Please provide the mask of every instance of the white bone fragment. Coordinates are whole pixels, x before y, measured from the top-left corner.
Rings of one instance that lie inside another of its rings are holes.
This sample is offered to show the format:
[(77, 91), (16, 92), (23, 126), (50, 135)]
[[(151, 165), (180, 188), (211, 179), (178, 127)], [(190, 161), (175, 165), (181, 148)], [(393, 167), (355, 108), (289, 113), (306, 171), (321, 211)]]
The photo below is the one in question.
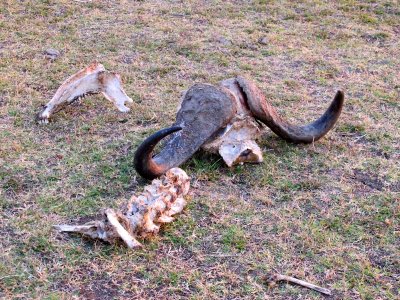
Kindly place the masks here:
[(296, 278), (289, 276), (279, 274), (275, 274), (268, 277), (267, 280), (268, 285), (271, 287), (275, 286), (277, 282), (281, 281), (285, 281), (305, 287), (319, 292), (325, 295), (331, 296), (332, 295), (332, 291), (328, 289), (324, 288)]
[(119, 111), (124, 112), (128, 112), (129, 108), (125, 106), (125, 102), (132, 103), (133, 101), (123, 90), (120, 76), (116, 73), (107, 71), (102, 64), (95, 62), (87, 67), (77, 72), (62, 83), (50, 101), (46, 104), (41, 112), (37, 116), (37, 121), (40, 123), (48, 123), (52, 114), (60, 110), (67, 105), (90, 94), (94, 94), (101, 93), (116, 106)]
[(172, 217), (168, 217), (170, 216), (162, 215), (164, 216), (159, 217), (157, 221), (157, 222), (162, 223), (169, 223), (173, 221), (175, 219)]

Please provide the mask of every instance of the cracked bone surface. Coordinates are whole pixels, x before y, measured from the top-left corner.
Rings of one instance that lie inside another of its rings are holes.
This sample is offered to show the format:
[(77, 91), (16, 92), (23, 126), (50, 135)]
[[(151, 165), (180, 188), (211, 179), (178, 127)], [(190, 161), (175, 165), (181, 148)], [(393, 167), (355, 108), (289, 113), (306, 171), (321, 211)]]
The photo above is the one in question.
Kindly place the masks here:
[(262, 152), (255, 140), (257, 140), (262, 135), (262, 127), (254, 118), (251, 112), (247, 107), (243, 96), (234, 79), (228, 79), (219, 83), (231, 97), (234, 101), (236, 108), (236, 112), (222, 132), (215, 136), (213, 136), (211, 140), (205, 142), (201, 148), (206, 151), (212, 153), (219, 153), (229, 168), (234, 165), (246, 163), (259, 163), (263, 161)]
[[(137, 172), (145, 178), (152, 179), (164, 174), (169, 168), (178, 167), (189, 159), (200, 149), (220, 154), (228, 166), (250, 162), (262, 162), (261, 150), (256, 142), (263, 130), (260, 123), (265, 125), (281, 138), (293, 143), (312, 143), (321, 138), (331, 130), (340, 116), (344, 101), (344, 95), (342, 91), (338, 91), (327, 110), (317, 119), (310, 123), (303, 125), (294, 125), (283, 118), (266, 98), (262, 91), (257, 87), (256, 83), (248, 78), (238, 76), (223, 81), (216, 85), (196, 83), (185, 92), (179, 106), (175, 121), (171, 127), (164, 128), (154, 133), (143, 141), (136, 151), (134, 159), (134, 165)], [(159, 152), (155, 156), (153, 152), (158, 143), (165, 138), (165, 140)]]
[(263, 161), (262, 152), (255, 140), (261, 135), (260, 125), (255, 122), (254, 119), (248, 116), (236, 116), (238, 117), (232, 119), (232, 120), (221, 134), (211, 141), (204, 144), (201, 148), (206, 151), (212, 153), (219, 153), (229, 168), (234, 165), (241, 164), (246, 162), (259, 163)]
[(65, 106), (77, 100), (90, 94), (102, 93), (106, 98), (114, 104), (119, 111), (124, 112), (128, 112), (129, 108), (125, 106), (126, 102), (131, 103), (134, 101), (129, 97), (128, 97), (123, 88), (120, 76), (116, 73), (107, 71), (102, 64), (95, 62), (87, 67), (79, 71), (65, 80), (48, 103), (44, 107), (41, 112), (37, 116), (37, 121), (40, 123), (48, 123), (49, 120), (52, 114), (60, 110)]
[(154, 179), (151, 184), (145, 187), (143, 192), (138, 196), (132, 196), (126, 206), (120, 211), (116, 211), (112, 209), (106, 209), (102, 220), (97, 220), (86, 223), (82, 225), (56, 225), (55, 228), (61, 232), (75, 232), (94, 239), (100, 239), (110, 243), (114, 243), (121, 239), (130, 248), (138, 248), (143, 246), (136, 238), (145, 238), (158, 232), (162, 224), (171, 222), (175, 219), (173, 216), (181, 212), (186, 205), (186, 201), (184, 198), (188, 193), (190, 186), (190, 179), (186, 173), (181, 168), (172, 168), (164, 175), (158, 179)]

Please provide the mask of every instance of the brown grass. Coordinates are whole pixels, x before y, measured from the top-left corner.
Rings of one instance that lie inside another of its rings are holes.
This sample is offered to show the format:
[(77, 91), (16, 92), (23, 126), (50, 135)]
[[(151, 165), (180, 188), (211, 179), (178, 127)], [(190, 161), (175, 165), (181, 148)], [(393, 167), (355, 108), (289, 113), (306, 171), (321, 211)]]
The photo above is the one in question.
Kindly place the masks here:
[[(219, 1), (98, 1), (4, 0), (0, 5), (0, 241), (0, 297), (10, 299), (322, 299), (319, 294), (299, 287), (283, 284), (269, 290), (262, 279), (270, 272), (278, 272), (310, 281), (333, 290), (335, 299), (398, 299), (400, 274), (399, 177), (400, 8), (397, 1)], [(265, 163), (227, 169), (218, 157), (199, 153), (183, 167), (193, 179), (191, 201), (184, 214), (153, 240), (147, 242), (143, 251), (131, 252), (123, 246), (113, 246), (55, 233), (50, 226), (92, 216), (105, 207), (116, 207), (145, 185), (132, 168), (134, 149), (146, 135), (173, 122), (180, 92), (195, 82), (214, 82), (238, 74), (253, 77), (269, 98), (287, 118), (297, 122), (309, 121), (321, 113), (339, 87), (346, 92), (346, 107), (334, 131), (314, 145), (293, 145), (283, 142), (267, 130), (262, 143)], [(52, 95), (62, 80), (96, 59), (123, 76), (127, 93), (135, 100), (130, 114), (120, 114), (100, 97), (91, 97), (56, 115), (54, 123), (44, 127), (34, 124), (34, 115)], [(58, 49), (62, 55), (52, 63), (42, 53), (48, 48)], [(265, 36), (266, 44), (257, 42)]]

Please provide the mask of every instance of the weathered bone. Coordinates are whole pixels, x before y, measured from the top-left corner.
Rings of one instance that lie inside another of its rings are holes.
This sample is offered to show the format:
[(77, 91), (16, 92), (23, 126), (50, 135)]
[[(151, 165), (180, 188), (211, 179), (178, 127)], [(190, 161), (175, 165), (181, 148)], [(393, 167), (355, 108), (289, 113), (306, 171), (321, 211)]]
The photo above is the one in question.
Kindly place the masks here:
[(219, 136), (214, 137), (201, 146), (202, 149), (208, 152), (215, 153), (219, 153), (222, 157), (224, 161), (229, 167), (247, 162), (252, 163), (259, 163), (263, 161), (262, 152), (255, 140), (261, 136), (262, 132), (262, 126), (258, 123), (257, 123), (248, 107), (239, 87), (236, 83), (235, 79), (231, 78), (220, 82), (220, 86), (224, 87), (226, 92), (230, 94), (235, 103), (237, 110), (235, 115)]
[(122, 83), (119, 74), (107, 71), (102, 64), (95, 62), (87, 67), (77, 72), (62, 83), (51, 100), (46, 104), (41, 112), (37, 116), (37, 121), (40, 123), (48, 123), (52, 114), (60, 110), (65, 106), (73, 102), (90, 94), (94, 94), (101, 93), (116, 106), (119, 111), (123, 112), (127, 112), (131, 109), (125, 106), (125, 102), (131, 103), (133, 101), (125, 92), (122, 87)]
[[(135, 155), (134, 164), (137, 171), (146, 178), (151, 179), (155, 178), (163, 174), (169, 169), (183, 163), (197, 151), (211, 136), (215, 136), (219, 134), (221, 129), (226, 127), (235, 115), (237, 108), (231, 94), (227, 93), (223, 87), (217, 87), (207, 84), (195, 84), (185, 93), (173, 127), (161, 130), (148, 138), (138, 148)], [(158, 141), (169, 134), (172, 134), (160, 153), (153, 157), (152, 151)]]
[(270, 287), (274, 287), (277, 283), (281, 281), (285, 281), (305, 287), (319, 292), (325, 295), (331, 296), (332, 294), (331, 290), (324, 288), (296, 278), (289, 276), (278, 274), (272, 274), (274, 275), (267, 276), (266, 280), (269, 286)]
[[(241, 164), (245, 162), (263, 162), (261, 150), (255, 141), (261, 136), (262, 129), (259, 120), (270, 128), (279, 136), (289, 142), (300, 143), (311, 143), (323, 137), (334, 125), (338, 119), (343, 106), (344, 94), (339, 90), (327, 111), (317, 120), (309, 124), (302, 126), (293, 125), (283, 119), (266, 99), (260, 90), (251, 80), (239, 76), (222, 81), (218, 86), (206, 84), (197, 84), (191, 87), (184, 95), (177, 114), (176, 120), (172, 127), (160, 130), (146, 139), (138, 148), (135, 154), (134, 164), (137, 172), (145, 178), (152, 179), (164, 173), (170, 168), (179, 166), (187, 160), (200, 148), (213, 153), (219, 153), (229, 167), (236, 164)], [(169, 136), (159, 154), (153, 156), (153, 150), (159, 141)]]
[(122, 239), (129, 248), (137, 248), (143, 246), (136, 238), (145, 238), (151, 235), (158, 233), (160, 226), (165, 223), (169, 223), (175, 220), (173, 216), (181, 212), (186, 205), (186, 201), (184, 198), (188, 193), (190, 185), (190, 180), (188, 176), (182, 169), (176, 168), (172, 168), (163, 176), (159, 179), (153, 180), (151, 185), (146, 186), (143, 193), (138, 196), (132, 196), (127, 205), (120, 211), (115, 211), (111, 209), (105, 209), (104, 219), (89, 222), (82, 225), (56, 225), (55, 228), (61, 232), (75, 232), (94, 239), (100, 239), (110, 243), (114, 243)]

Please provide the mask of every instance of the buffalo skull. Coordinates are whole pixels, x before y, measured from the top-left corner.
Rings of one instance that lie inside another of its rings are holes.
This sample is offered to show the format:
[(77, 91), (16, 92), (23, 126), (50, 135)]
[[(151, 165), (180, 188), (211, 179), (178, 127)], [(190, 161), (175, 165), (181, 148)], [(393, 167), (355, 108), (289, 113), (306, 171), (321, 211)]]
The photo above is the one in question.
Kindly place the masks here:
[[(340, 115), (344, 100), (344, 92), (338, 91), (326, 112), (314, 122), (304, 126), (293, 125), (283, 119), (266, 99), (260, 89), (249, 79), (240, 76), (220, 82), (217, 86), (207, 84), (195, 84), (184, 94), (173, 126), (158, 131), (143, 141), (135, 153), (134, 164), (136, 171), (142, 176), (148, 179), (156, 178), (172, 168), (177, 167), (186, 161), (200, 148), (210, 152), (219, 152), (225, 162), (229, 166), (246, 162), (262, 162), (262, 153), (255, 141), (262, 133), (262, 126), (260, 121), (270, 128), (276, 134), (287, 141), (295, 143), (311, 143), (321, 138), (334, 126)], [(169, 137), (158, 154), (153, 157), (153, 150), (158, 142), (169, 135)]]

